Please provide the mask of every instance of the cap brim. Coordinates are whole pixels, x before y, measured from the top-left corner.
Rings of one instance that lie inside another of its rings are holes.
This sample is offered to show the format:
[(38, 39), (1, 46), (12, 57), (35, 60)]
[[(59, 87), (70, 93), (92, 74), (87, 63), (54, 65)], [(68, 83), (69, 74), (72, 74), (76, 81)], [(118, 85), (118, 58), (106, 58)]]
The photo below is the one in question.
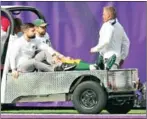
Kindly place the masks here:
[(48, 25), (48, 23), (44, 23), (39, 26), (42, 26), (43, 27)]

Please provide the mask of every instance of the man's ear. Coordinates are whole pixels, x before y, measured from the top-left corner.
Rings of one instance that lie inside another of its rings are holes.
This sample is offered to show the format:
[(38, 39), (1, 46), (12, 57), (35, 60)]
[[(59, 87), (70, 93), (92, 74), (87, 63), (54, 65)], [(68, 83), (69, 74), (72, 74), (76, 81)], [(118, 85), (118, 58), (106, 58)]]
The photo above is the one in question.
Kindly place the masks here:
[(108, 14), (108, 18), (110, 21), (111, 17), (111, 14)]

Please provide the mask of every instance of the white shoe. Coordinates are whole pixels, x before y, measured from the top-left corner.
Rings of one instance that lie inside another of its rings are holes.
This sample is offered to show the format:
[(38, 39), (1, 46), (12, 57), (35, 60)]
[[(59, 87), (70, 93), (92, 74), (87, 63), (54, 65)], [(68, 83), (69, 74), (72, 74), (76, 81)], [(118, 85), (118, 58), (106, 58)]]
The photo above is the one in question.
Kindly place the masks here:
[(92, 70), (96, 70), (96, 68), (94, 64), (93, 64), (89, 66), (89, 69)]

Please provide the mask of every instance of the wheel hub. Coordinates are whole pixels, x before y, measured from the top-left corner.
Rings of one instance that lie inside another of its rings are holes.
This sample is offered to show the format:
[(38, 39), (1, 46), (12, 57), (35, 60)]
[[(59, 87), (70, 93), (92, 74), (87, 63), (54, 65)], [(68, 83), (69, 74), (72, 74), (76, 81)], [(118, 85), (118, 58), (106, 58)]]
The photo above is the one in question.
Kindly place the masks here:
[(92, 108), (97, 104), (98, 100), (96, 93), (92, 90), (89, 89), (85, 91), (81, 94), (80, 100), (82, 105), (87, 108)]

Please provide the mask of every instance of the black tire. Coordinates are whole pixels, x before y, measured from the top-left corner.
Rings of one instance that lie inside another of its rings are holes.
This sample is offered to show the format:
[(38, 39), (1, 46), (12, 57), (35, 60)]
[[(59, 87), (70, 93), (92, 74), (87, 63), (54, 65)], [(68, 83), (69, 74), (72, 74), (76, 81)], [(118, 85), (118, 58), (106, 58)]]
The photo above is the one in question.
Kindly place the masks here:
[(73, 97), (72, 100), (75, 108), (79, 113), (86, 114), (97, 114), (101, 112), (105, 107), (107, 100), (106, 92), (103, 89), (100, 85), (100, 84), (94, 81), (87, 81), (83, 82), (77, 86), (73, 93)]
[(3, 111), (3, 105), (1, 103), (1, 111)]
[(125, 114), (129, 112), (133, 107), (134, 105), (133, 101), (129, 101), (131, 102), (127, 102), (122, 105), (119, 105), (109, 104), (106, 106), (106, 110), (111, 114)]

